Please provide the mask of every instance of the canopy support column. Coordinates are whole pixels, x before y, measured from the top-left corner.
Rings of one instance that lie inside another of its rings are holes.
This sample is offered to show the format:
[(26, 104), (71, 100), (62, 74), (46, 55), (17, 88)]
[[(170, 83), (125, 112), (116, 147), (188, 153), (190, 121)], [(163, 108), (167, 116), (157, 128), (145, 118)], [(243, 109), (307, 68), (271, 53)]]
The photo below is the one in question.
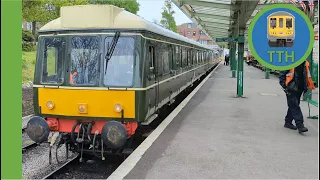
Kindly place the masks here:
[(245, 29), (239, 29), (238, 46), (238, 64), (237, 81), (237, 95), (238, 97), (242, 97), (243, 95), (243, 69), (244, 65), (243, 61), (244, 51), (244, 33)]

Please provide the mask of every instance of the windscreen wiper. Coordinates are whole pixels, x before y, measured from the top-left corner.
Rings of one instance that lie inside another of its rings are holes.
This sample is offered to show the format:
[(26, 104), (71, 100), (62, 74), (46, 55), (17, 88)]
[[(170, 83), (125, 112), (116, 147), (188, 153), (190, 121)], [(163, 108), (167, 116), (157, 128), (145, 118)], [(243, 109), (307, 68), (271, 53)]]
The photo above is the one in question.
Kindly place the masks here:
[(106, 75), (107, 67), (108, 63), (111, 58), (117, 43), (120, 36), (120, 32), (118, 30), (115, 34), (114, 38), (113, 38), (110, 47), (108, 42), (108, 50), (105, 57), (106, 61), (105, 73)]

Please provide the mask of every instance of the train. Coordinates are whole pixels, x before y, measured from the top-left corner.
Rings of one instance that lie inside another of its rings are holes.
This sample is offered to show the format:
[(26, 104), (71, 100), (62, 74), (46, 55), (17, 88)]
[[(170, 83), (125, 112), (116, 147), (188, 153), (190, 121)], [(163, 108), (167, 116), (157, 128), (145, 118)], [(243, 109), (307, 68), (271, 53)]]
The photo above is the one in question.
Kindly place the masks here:
[(271, 47), (292, 47), (294, 43), (295, 35), (295, 17), (291, 14), (287, 12), (281, 11), (279, 12), (275, 12), (271, 14), (267, 17), (268, 21), (267, 20), (268, 26), (267, 24), (268, 29), (267, 34), (268, 41), (268, 45)]
[(43, 26), (39, 31), (38, 44), (33, 86), (34, 96), (34, 110), (35, 114), (28, 122), (26, 131), (30, 139), (38, 143), (63, 143), (70, 151), (97, 157), (104, 159), (105, 154), (120, 154), (130, 149), (130, 144), (139, 129), (148, 126), (161, 115), (161, 110), (173, 104), (178, 96), (210, 72), (220, 61), (219, 52), (148, 21), (121, 8), (111, 5), (79, 5), (61, 7), (60, 17), (51, 21)]

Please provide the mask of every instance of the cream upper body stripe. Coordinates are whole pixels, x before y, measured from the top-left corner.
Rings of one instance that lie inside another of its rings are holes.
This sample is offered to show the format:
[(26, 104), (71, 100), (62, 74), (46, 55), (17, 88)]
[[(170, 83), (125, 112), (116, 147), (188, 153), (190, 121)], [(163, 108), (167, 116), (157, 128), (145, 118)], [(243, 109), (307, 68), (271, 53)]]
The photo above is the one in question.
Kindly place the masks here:
[(131, 90), (140, 91), (147, 90), (156, 86), (156, 85), (164, 83), (171, 80), (172, 79), (176, 78), (182, 75), (195, 70), (204, 66), (210, 64), (210, 62), (205, 64), (204, 64), (200, 66), (187, 71), (172, 77), (166, 79), (159, 82), (160, 83), (155, 83), (147, 87), (143, 88), (121, 88), (103, 87), (83, 87), (65, 86), (58, 86), (46, 85), (42, 85), (34, 84), (33, 87), (43, 88), (47, 88), (72, 89), (79, 89), (96, 90)]

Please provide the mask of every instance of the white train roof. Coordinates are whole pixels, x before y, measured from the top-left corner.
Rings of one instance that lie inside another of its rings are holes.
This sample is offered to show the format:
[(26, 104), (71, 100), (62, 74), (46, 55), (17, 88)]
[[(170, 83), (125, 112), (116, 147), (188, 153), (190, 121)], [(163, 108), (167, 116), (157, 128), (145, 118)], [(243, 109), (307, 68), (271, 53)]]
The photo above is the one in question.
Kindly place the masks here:
[(111, 5), (78, 5), (76, 6), (67, 6), (61, 7), (60, 17), (51, 21), (42, 27), (39, 31), (56, 31), (60, 30), (81, 29), (142, 29), (159, 34), (164, 36), (182, 41), (204, 48), (213, 50), (207, 46), (201, 44), (162, 27), (148, 21), (121, 8)]

